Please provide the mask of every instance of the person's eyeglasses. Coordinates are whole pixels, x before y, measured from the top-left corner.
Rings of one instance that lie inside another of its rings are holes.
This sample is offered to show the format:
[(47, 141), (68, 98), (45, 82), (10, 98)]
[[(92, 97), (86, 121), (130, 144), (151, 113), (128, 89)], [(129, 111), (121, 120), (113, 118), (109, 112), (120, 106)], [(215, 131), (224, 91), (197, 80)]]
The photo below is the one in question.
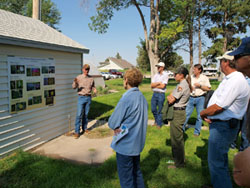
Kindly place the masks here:
[(91, 69), (87, 68), (84, 70), (88, 71)]

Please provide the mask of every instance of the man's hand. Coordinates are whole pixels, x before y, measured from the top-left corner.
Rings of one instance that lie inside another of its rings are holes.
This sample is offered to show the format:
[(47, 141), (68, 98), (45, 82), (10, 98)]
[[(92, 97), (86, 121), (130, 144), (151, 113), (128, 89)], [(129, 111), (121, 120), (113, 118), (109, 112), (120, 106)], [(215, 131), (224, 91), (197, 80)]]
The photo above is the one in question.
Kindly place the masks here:
[(97, 93), (97, 90), (94, 86), (92, 89), (95, 94)]
[(114, 130), (114, 135), (115, 135), (119, 134), (122, 130), (119, 128), (118, 128)]
[(204, 121), (205, 121), (210, 124), (211, 123), (212, 123), (211, 119), (205, 118), (204, 117)]
[(194, 83), (195, 88), (201, 88), (201, 84), (197, 83)]
[(155, 88), (161, 84), (161, 82), (153, 82), (155, 83), (151, 83), (151, 88)]
[(204, 121), (207, 116), (206, 114), (205, 114), (205, 109), (200, 112), (200, 116)]

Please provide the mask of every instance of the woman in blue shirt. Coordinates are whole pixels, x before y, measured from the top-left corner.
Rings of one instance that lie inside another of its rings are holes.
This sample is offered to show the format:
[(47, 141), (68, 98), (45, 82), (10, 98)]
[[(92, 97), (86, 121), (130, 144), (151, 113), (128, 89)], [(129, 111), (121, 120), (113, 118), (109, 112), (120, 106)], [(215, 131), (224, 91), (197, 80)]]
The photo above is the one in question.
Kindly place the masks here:
[(111, 146), (116, 152), (117, 166), (120, 182), (121, 188), (145, 188), (142, 174), (140, 168), (140, 152), (143, 150), (145, 142), (147, 126), (148, 116), (148, 106), (147, 102), (145, 98), (138, 88), (139, 84), (142, 82), (143, 76), (138, 69), (133, 68), (125, 72), (123, 84), (126, 91), (118, 103), (108, 122), (110, 128), (114, 130), (115, 135), (113, 140)]

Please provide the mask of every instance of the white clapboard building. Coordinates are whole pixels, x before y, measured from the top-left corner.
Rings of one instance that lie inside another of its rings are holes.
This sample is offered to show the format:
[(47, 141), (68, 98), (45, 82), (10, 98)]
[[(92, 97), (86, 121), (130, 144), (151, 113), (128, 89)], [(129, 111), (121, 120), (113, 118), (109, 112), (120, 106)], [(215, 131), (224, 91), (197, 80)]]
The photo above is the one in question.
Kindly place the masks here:
[[(77, 92), (73, 90), (71, 85), (75, 77), (81, 73), (81, 68), (83, 64), (83, 55), (89, 53), (89, 49), (85, 47), (61, 33), (38, 20), (8, 12), (0, 9), (0, 158), (20, 148), (26, 150), (30, 149), (67, 132), (70, 123), (73, 127), (75, 118), (77, 102)], [(98, 79), (103, 77), (97, 75), (93, 75)]]

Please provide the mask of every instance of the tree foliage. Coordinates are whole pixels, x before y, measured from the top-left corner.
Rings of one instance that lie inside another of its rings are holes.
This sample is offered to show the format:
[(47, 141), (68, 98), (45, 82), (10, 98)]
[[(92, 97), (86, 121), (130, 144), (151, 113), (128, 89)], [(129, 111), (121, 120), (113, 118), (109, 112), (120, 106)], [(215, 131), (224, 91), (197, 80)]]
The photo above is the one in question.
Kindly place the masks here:
[[(167, 54), (166, 53), (164, 57), (162, 57), (161, 61), (163, 61), (165, 63), (166, 67), (166, 69), (170, 70), (174, 70), (181, 66), (184, 62), (181, 56), (180, 56), (175, 52), (171, 49), (172, 50), (169, 50)], [(138, 50), (138, 56), (136, 60), (137, 60), (137, 65), (141, 70), (146, 71), (150, 71), (150, 63), (145, 46), (145, 41), (143, 40), (140, 41), (140, 46), (137, 46)]]
[(150, 71), (150, 63), (147, 53), (145, 43), (145, 41), (141, 39), (140, 43), (141, 44), (137, 46), (138, 52), (138, 57), (136, 59), (137, 63), (137, 67), (142, 70), (145, 71)]
[[(55, 4), (50, 0), (42, 0), (41, 11), (41, 21), (42, 21), (48, 25), (58, 30), (57, 24), (58, 25), (59, 24), (61, 17), (59, 10), (57, 9)], [(1, 0), (0, 7), (0, 9), (6, 10), (14, 13), (30, 17), (32, 17), (32, 0)]]
[[(193, 55), (196, 46), (194, 38), (198, 33), (199, 51), (199, 58), (201, 59), (202, 44), (201, 33), (203, 30), (212, 41), (212, 46), (207, 49), (202, 55), (212, 62), (218, 56), (227, 50), (231, 49), (239, 44), (238, 34), (246, 33), (247, 27), (250, 21), (250, 0), (99, 0), (96, 6), (96, 15), (92, 17), (89, 26), (92, 30), (101, 33), (107, 32), (109, 26), (109, 22), (114, 15), (114, 11), (118, 11), (134, 6), (138, 12), (141, 19), (144, 32), (144, 44), (138, 47), (138, 53), (137, 64), (148, 70), (148, 61), (150, 62), (151, 76), (156, 72), (155, 64), (161, 61), (165, 61), (167, 66), (172, 64), (168, 61), (165, 59), (170, 57), (176, 51), (178, 47), (182, 48), (185, 47), (185, 51), (189, 52), (190, 56), (190, 61), (191, 67), (193, 63)], [(146, 23), (145, 17), (142, 10), (146, 10), (147, 7), (151, 15)], [(188, 41), (188, 45), (183, 45), (178, 41)]]
[[(131, 6), (134, 6), (138, 12), (141, 19), (143, 29), (144, 33), (145, 46), (150, 64), (151, 71), (151, 75), (155, 74), (157, 70), (156, 71), (155, 65), (163, 58), (170, 48), (175, 41), (176, 43), (178, 36), (178, 32), (182, 32), (182, 28), (179, 17), (172, 17), (167, 19), (171, 22), (167, 24), (163, 20), (165, 19), (160, 19), (161, 15), (161, 10), (165, 9), (164, 6), (168, 5), (172, 2), (183, 2), (179, 0), (125, 0), (100, 0), (96, 6), (96, 15), (91, 17), (91, 22), (89, 25), (90, 29), (99, 33), (106, 33), (109, 26), (109, 22), (114, 15), (114, 11), (119, 11), (127, 8)], [(142, 10), (146, 10), (144, 9), (149, 9), (150, 15), (149, 19), (146, 23), (145, 17)], [(176, 11), (179, 9), (175, 8), (169, 8), (168, 10), (170, 13), (165, 12), (165, 14), (171, 15), (171, 11)], [(162, 33), (163, 24), (164, 26), (164, 32)], [(176, 7), (180, 4), (176, 3)], [(171, 32), (171, 37), (168, 36)], [(170, 44), (168, 45), (161, 45), (163, 44)]]
[(248, 27), (250, 23), (250, 0), (206, 0), (204, 5), (206, 6), (205, 15), (206, 13), (206, 18), (210, 20), (212, 24), (206, 31), (207, 36), (212, 40), (212, 46), (208, 50), (203, 53), (207, 60), (212, 62), (215, 61), (215, 57), (222, 55), (225, 51), (230, 50), (239, 45), (240, 41), (236, 34), (246, 33)]
[(122, 59), (122, 58), (119, 53), (118, 51), (115, 57), (118, 59)]

